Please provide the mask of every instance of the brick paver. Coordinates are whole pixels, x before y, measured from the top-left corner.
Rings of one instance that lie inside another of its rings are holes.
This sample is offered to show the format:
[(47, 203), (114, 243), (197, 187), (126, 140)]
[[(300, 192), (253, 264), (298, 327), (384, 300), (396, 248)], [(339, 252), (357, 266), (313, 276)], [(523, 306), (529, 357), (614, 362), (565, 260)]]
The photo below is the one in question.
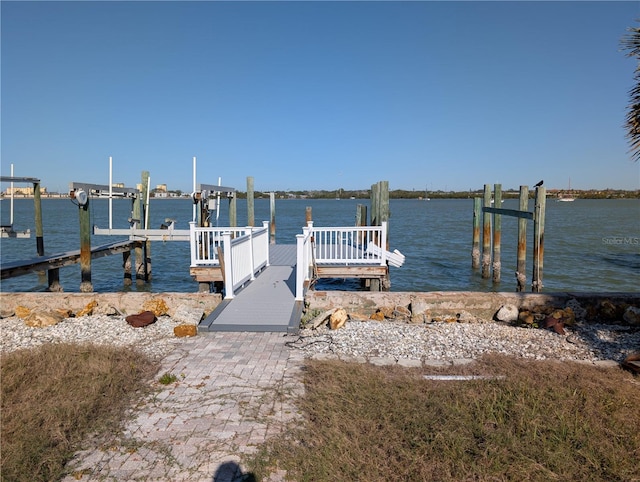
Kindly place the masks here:
[[(297, 416), (291, 400), (303, 389), (298, 376), (304, 358), (284, 344), (290, 339), (282, 333), (221, 332), (200, 335), (188, 340), (164, 359), (158, 376), (166, 372), (176, 375), (179, 381), (166, 386), (158, 385), (158, 390), (132, 410), (124, 431), (106, 443), (78, 452), (69, 466), (74, 472), (63, 481), (150, 481), (229, 482), (243, 479), (247, 475), (241, 464), (241, 456), (251, 452), (268, 438), (280, 433), (285, 425)], [(272, 475), (271, 481), (284, 480), (282, 473)]]

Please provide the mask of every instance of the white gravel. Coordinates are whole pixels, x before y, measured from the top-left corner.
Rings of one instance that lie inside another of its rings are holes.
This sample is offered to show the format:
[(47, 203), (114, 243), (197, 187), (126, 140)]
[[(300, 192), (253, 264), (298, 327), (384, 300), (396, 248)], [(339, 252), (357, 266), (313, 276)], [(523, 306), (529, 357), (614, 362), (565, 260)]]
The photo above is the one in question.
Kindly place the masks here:
[[(299, 335), (286, 337), (288, 346), (308, 357), (320, 354), (332, 354), (340, 357), (383, 358), (422, 360), (449, 360), (477, 358), (485, 353), (493, 352), (533, 359), (579, 360), (586, 361), (613, 360), (619, 362), (631, 353), (640, 351), (640, 327), (581, 323), (566, 329), (567, 335), (560, 335), (548, 330), (516, 327), (499, 323), (468, 324), (464, 323), (437, 323), (416, 325), (394, 322), (348, 321), (342, 329), (332, 330), (324, 327), (316, 330), (301, 330)], [(123, 316), (94, 315), (66, 319), (56, 325), (44, 328), (34, 328), (25, 325), (23, 320), (15, 316), (0, 320), (0, 352), (4, 353), (47, 343), (71, 342), (136, 347), (152, 357), (163, 358), (186, 339), (174, 337), (173, 329), (178, 323), (168, 316), (160, 316), (155, 323), (143, 328), (134, 328), (127, 324)]]

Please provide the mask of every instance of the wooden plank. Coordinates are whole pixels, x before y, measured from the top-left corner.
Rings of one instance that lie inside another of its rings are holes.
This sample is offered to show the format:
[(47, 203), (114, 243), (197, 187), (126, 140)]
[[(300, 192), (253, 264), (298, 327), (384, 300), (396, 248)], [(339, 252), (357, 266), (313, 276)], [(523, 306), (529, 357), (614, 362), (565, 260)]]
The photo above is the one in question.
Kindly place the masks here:
[(317, 267), (317, 278), (365, 278), (382, 277), (387, 275), (387, 266), (361, 266), (319, 265)]
[(223, 273), (219, 266), (212, 266), (210, 267), (190, 267), (190, 275), (195, 278), (197, 282), (224, 282)]
[(497, 214), (515, 217), (533, 220), (534, 216), (531, 212), (500, 208), (488, 207), (483, 207), (482, 210), (484, 213), (488, 213)]

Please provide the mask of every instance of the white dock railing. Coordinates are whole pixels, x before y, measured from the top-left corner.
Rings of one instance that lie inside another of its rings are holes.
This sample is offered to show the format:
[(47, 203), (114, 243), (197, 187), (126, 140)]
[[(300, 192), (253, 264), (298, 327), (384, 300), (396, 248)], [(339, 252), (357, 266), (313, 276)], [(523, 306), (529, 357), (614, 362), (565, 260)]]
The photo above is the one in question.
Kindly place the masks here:
[(222, 242), (223, 234), (227, 232), (231, 234), (233, 238), (239, 237), (244, 235), (252, 228), (220, 227), (198, 227), (194, 225), (196, 224), (193, 220), (190, 224), (191, 267), (206, 266), (219, 266), (218, 249), (222, 247)]
[[(269, 235), (268, 222), (263, 222), (263, 226), (259, 228), (248, 227), (244, 228), (223, 228), (195, 227), (195, 223), (191, 223), (191, 267), (221, 266), (224, 270), (225, 299), (232, 299), (235, 295), (235, 291), (249, 281), (255, 279), (255, 274), (268, 265), (269, 257)], [(222, 266), (218, 255), (218, 247), (221, 251), (223, 256)]]
[(381, 226), (329, 227), (315, 227), (310, 222), (303, 230), (303, 235), (297, 235), (296, 301), (303, 300), (305, 286), (312, 278), (315, 265), (341, 265), (345, 266), (358, 265), (376, 265), (385, 266), (391, 257), (394, 266), (400, 266), (404, 261), (404, 257), (398, 252), (389, 253), (385, 247), (381, 248), (381, 244), (386, 243), (387, 235), (387, 223), (383, 222)]

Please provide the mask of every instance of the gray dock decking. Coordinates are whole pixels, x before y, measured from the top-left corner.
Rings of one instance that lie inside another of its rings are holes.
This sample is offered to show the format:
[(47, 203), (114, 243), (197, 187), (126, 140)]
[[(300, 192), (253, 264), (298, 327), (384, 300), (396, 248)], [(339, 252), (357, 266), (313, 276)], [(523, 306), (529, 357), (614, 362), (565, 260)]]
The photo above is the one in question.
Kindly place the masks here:
[(214, 332), (219, 331), (286, 332), (290, 333), (298, 330), (304, 302), (295, 302), (296, 250), (296, 245), (270, 245), (269, 252), (269, 265), (250, 282), (237, 292), (233, 300), (225, 300), (206, 318), (199, 324), (198, 332)]

